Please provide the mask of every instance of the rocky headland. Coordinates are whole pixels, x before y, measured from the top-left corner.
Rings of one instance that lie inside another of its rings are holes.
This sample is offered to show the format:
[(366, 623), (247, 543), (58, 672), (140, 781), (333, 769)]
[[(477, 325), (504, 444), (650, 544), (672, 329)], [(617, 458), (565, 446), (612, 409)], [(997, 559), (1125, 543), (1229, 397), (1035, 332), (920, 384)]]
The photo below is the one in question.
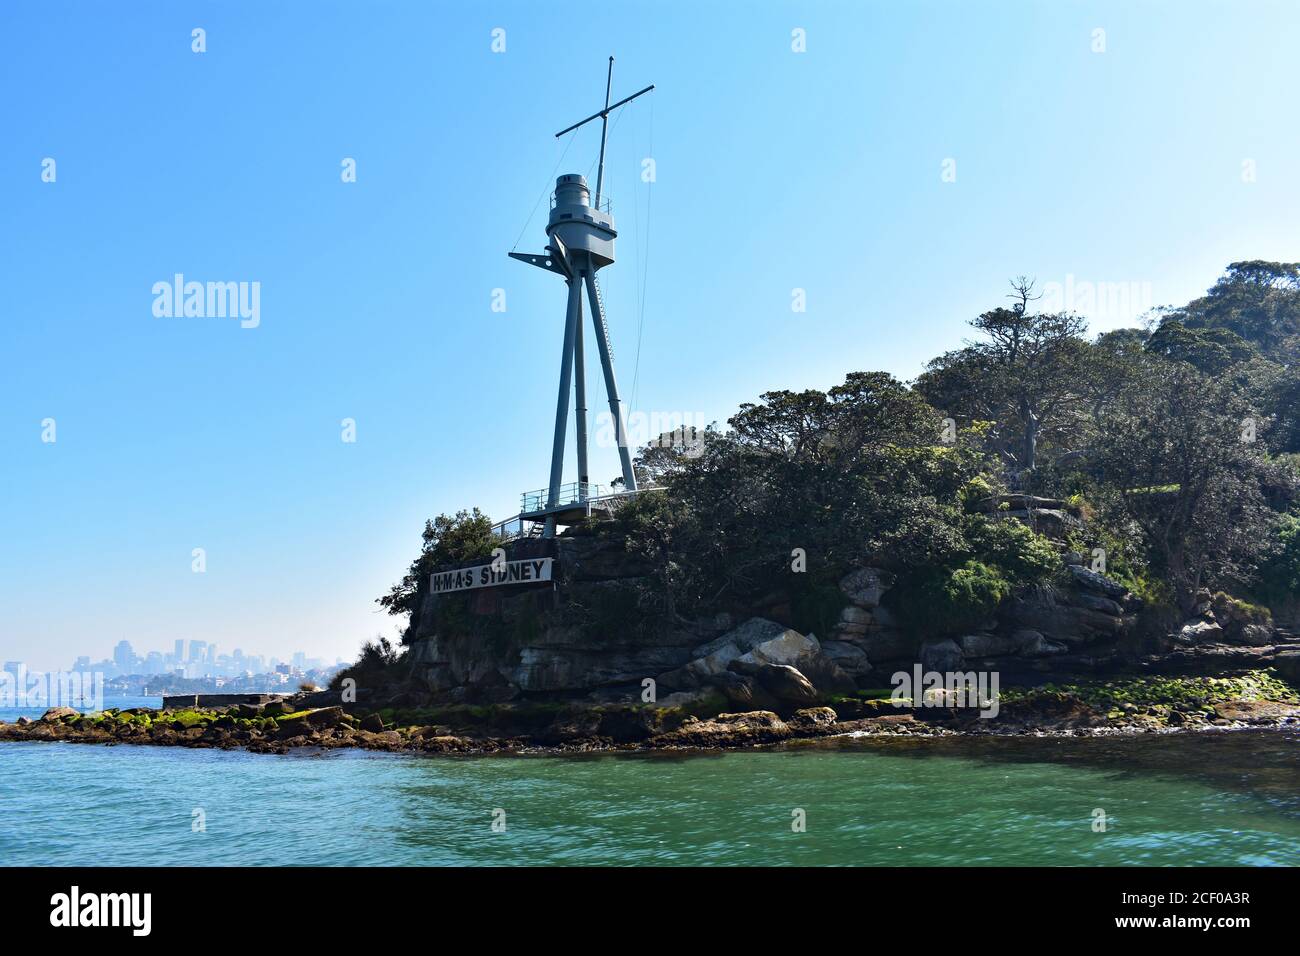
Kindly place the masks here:
[(509, 702), (486, 706), (455, 706), (439, 709), (369, 709), (337, 705), (335, 691), (304, 694), (265, 704), (206, 709), (133, 709), (84, 714), (68, 707), (51, 708), (39, 719), (0, 725), (0, 740), (174, 746), (284, 754), (303, 747), (324, 750), (347, 748), (436, 755), (614, 752), (735, 749), (838, 736), (1052, 735), (1076, 736), (1300, 726), (1300, 694), (1267, 672), (1253, 671), (1234, 678), (1157, 677), (1002, 692), (994, 717), (939, 699), (921, 702), (860, 694), (835, 698), (828, 704), (778, 712), (763, 710), (694, 713), (680, 705)]

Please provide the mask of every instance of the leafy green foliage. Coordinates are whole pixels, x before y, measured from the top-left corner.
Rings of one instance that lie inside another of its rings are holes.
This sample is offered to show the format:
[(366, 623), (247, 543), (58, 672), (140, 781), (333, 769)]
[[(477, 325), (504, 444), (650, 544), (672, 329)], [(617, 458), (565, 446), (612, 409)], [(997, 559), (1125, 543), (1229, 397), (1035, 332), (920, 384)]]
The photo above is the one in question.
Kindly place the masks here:
[(1167, 320), (1160, 325), (1147, 342), (1147, 350), (1173, 360), (1185, 361), (1206, 373), (1217, 374), (1236, 364), (1251, 358), (1255, 351), (1248, 342), (1232, 331), (1220, 328), (1204, 329), (1191, 329), (1176, 320)]
[(1016, 520), (970, 514), (962, 522), (962, 551), (954, 560), (935, 566), (923, 567), (901, 576), (897, 585), (887, 594), (886, 602), (905, 627), (922, 638), (953, 634), (985, 624), (1016, 588), (1046, 581), (1061, 564), (1055, 545)]
[(981, 516), (972, 516), (964, 522), (963, 527), (969, 550), (983, 562), (1000, 571), (1011, 582), (1018, 585), (1040, 582), (1061, 566), (1060, 556), (1056, 546), (1048, 539), (1034, 532), (1022, 523), (1013, 519), (990, 520)]
[(1110, 411), (1105, 444), (1095, 460), (1109, 495), (1109, 503), (1141, 531), (1155, 569), (1172, 584), (1181, 609), (1189, 610), (1200, 587), (1248, 579), (1276, 516), (1268, 507), (1262, 490), (1270, 468), (1263, 443), (1242, 440), (1242, 428), (1252, 411), (1242, 394), (1229, 382), (1207, 376), (1189, 364), (1151, 356), (1141, 377), (1125, 388)]
[(1017, 301), (1012, 308), (999, 307), (982, 314), (970, 322), (983, 338), (932, 360), (916, 386), (926, 399), (961, 423), (982, 420), (998, 423), (987, 434), (991, 447), (1011, 468), (1032, 473), (1038, 465), (1041, 444), (1046, 448), (1070, 448), (1075, 446), (1087, 404), (1081, 388), (1087, 381), (1084, 371), (1091, 352), (1083, 337), (1085, 319), (1071, 313), (1042, 313), (1031, 310), (1033, 283), (1023, 278), (1012, 283)]
[(1285, 516), (1279, 521), (1276, 532), (1276, 543), (1274, 552), (1264, 563), (1260, 570), (1258, 592), (1263, 599), (1271, 603), (1281, 604), (1300, 600), (1300, 513), (1292, 513)]
[[(658, 462), (664, 494), (644, 494), (622, 511), (612, 533), (626, 535), (630, 552), (648, 559), (655, 572), (655, 590), (670, 611), (689, 613), (744, 605), (773, 592), (803, 589), (808, 581), (826, 581), (870, 555), (902, 565), (943, 561), (961, 549), (959, 490), (978, 473), (982, 458), (969, 442), (941, 445), (939, 416), (917, 395), (885, 373), (855, 373), (830, 391), (767, 392), (760, 403), (742, 405), (726, 433), (708, 432), (698, 456)], [(792, 570), (796, 549), (805, 556), (807, 579)]]
[[(598, 622), (786, 606), (802, 628), (825, 632), (833, 621), (838, 575), (867, 563), (894, 572), (899, 583), (887, 596), (905, 625), (924, 634), (949, 633), (982, 623), (1013, 590), (1050, 580), (1059, 565), (1057, 546), (1008, 517), (987, 513), (987, 501), (1006, 488), (1067, 498), (1088, 526), (1067, 540), (1073, 550), (1106, 549), (1108, 573), (1161, 610), (1190, 606), (1198, 589), (1247, 589), (1268, 601), (1291, 600), (1300, 584), (1300, 548), (1295, 515), (1300, 488), (1300, 423), (1300, 263), (1236, 262), (1204, 297), (1164, 313), (1155, 329), (1118, 329), (1088, 340), (1082, 316), (1033, 311), (1032, 282), (1017, 282), (1014, 307), (989, 309), (971, 322), (980, 338), (933, 360), (912, 388), (882, 372), (854, 373), (830, 390), (772, 391), (741, 407), (726, 428), (699, 432), (689, 454), (668, 442), (642, 450), (637, 473), (661, 487), (628, 501), (612, 522), (592, 522), (573, 533), (616, 536), (653, 570), (636, 594), (595, 595), (581, 609)], [(489, 557), (497, 543), (488, 518), (475, 509), (427, 522), (420, 554), (401, 581), (377, 602), (392, 614), (412, 612), (431, 571)], [(468, 615), (467, 598), (451, 597), (444, 612), (479, 633), (491, 628)], [(940, 440), (944, 416), (963, 426), (955, 443)], [(1242, 440), (1247, 421), (1259, 440)]]
[(492, 531), (492, 521), (476, 507), (470, 511), (460, 510), (453, 516), (442, 514), (426, 523), (422, 536), (422, 550), (401, 581), (392, 587), (389, 593), (376, 600), (391, 614), (405, 614), (414, 610), (416, 597), (421, 585), (435, 569), (448, 567), (467, 561), (489, 558), (501, 541)]

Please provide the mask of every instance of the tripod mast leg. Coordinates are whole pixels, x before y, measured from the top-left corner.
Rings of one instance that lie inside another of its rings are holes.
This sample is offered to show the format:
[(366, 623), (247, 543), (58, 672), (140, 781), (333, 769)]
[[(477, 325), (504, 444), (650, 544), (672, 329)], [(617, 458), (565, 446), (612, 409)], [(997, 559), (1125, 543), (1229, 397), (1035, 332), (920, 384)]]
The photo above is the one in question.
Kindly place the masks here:
[[(555, 424), (555, 429), (547, 507), (552, 508), (558, 504), (563, 471), (564, 448), (567, 428), (568, 406), (572, 380), (575, 333), (581, 310), (581, 282), (576, 278), (569, 282), (568, 303)], [(547, 517), (544, 535), (549, 538), (555, 534), (554, 515)]]
[(588, 444), (584, 341), (582, 307), (582, 297), (579, 293), (575, 329), (574, 357), (575, 395), (576, 402), (575, 415), (579, 489), (578, 494), (579, 500), (585, 500), (587, 496), (587, 485), (589, 481), (588, 466)]
[(601, 308), (593, 271), (584, 271), (583, 275), (592, 312), (596, 342), (601, 361), (611, 413), (615, 426), (625, 490), (635, 491), (637, 487), (627, 442), (626, 422), (621, 404), (609, 349), (606, 319)]

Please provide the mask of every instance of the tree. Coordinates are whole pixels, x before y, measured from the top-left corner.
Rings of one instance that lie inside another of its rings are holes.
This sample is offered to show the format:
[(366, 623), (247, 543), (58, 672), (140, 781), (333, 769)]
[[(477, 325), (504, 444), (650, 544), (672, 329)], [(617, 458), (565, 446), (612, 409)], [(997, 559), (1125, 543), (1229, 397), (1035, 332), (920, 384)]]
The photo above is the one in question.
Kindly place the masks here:
[(1171, 359), (1184, 361), (1209, 374), (1216, 374), (1252, 357), (1256, 352), (1245, 339), (1226, 328), (1191, 328), (1174, 319), (1165, 319), (1153, 333), (1147, 343), (1147, 350)]
[(952, 507), (960, 488), (978, 469), (977, 457), (969, 449), (941, 446), (939, 417), (918, 395), (885, 373), (853, 373), (830, 391), (772, 391), (741, 407), (725, 433), (709, 432), (697, 456), (659, 456), (664, 496), (645, 496), (623, 512), (631, 547), (658, 567), (660, 591), (677, 611), (695, 610), (788, 587), (793, 548), (803, 549), (811, 571), (805, 582), (879, 549), (902, 561), (917, 553), (935, 554), (951, 546)]
[(1243, 432), (1243, 424), (1254, 412), (1234, 385), (1206, 375), (1190, 364), (1151, 355), (1139, 375), (1130, 379), (1107, 415), (1107, 429), (1097, 453), (1097, 464), (1115, 505), (1138, 526), (1154, 564), (1172, 586), (1181, 611), (1191, 611), (1199, 588), (1248, 580), (1264, 551), (1275, 516), (1268, 508), (1262, 490), (1271, 468), (1262, 444)]
[(391, 614), (411, 613), (415, 608), (415, 600), (421, 584), (434, 570), (467, 561), (488, 558), (500, 543), (500, 538), (493, 533), (491, 520), (476, 507), (470, 511), (460, 510), (453, 516), (442, 514), (426, 522), (422, 537), (422, 550), (402, 579), (376, 601)]
[(995, 448), (1015, 473), (1031, 474), (1038, 465), (1040, 442), (1046, 439), (1061, 447), (1072, 443), (1078, 433), (1083, 405), (1080, 389), (1089, 345), (1083, 338), (1086, 322), (1072, 313), (1038, 313), (1031, 310), (1034, 283), (1022, 277), (1012, 282), (1014, 305), (1010, 308), (1000, 307), (984, 313), (970, 323), (987, 338), (934, 359), (917, 382), (917, 389), (933, 404), (965, 422), (988, 419), (999, 423)]
[(1300, 263), (1284, 263), (1252, 260), (1230, 263), (1224, 274), (1204, 296), (1169, 314), (1165, 322), (1178, 322), (1191, 329), (1227, 330), (1267, 352), (1289, 338), (1300, 334)]
[(1232, 263), (1206, 295), (1176, 309), (1168, 310), (1150, 339), (1149, 350), (1186, 361), (1209, 373), (1230, 374), (1245, 387), (1264, 416), (1273, 419), (1269, 440), (1273, 451), (1300, 452), (1300, 264), (1252, 260)]

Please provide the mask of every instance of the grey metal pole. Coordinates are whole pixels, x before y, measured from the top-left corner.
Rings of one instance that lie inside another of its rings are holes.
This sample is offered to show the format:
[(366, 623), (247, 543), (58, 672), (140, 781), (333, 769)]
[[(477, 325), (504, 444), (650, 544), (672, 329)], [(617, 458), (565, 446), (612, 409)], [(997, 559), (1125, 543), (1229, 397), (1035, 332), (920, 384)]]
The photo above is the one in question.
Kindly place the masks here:
[(584, 271), (583, 275), (593, 316), (593, 325), (604, 376), (610, 409), (615, 425), (625, 490), (635, 491), (637, 487), (627, 442), (626, 425), (621, 404), (609, 349), (607, 325), (597, 292), (593, 271)]
[[(547, 503), (547, 508), (554, 508), (558, 503), (563, 470), (564, 450), (567, 426), (568, 406), (572, 380), (575, 331), (580, 316), (582, 287), (579, 278), (576, 277), (568, 282), (569, 288), (565, 331), (555, 424), (555, 431)], [(547, 536), (554, 535), (554, 516), (548, 516), (545, 527)]]
[(575, 329), (574, 357), (575, 395), (576, 402), (575, 415), (579, 489), (578, 500), (585, 500), (587, 496), (588, 472), (588, 445), (584, 339), (582, 307), (582, 296), (578, 295), (578, 311)]
[(612, 54), (609, 58), (607, 78), (607, 88), (605, 102), (605, 108), (602, 114), (602, 131), (595, 201), (595, 208), (599, 210), (602, 193), (608, 120), (609, 102), (612, 80), (612, 69), (614, 61)]

